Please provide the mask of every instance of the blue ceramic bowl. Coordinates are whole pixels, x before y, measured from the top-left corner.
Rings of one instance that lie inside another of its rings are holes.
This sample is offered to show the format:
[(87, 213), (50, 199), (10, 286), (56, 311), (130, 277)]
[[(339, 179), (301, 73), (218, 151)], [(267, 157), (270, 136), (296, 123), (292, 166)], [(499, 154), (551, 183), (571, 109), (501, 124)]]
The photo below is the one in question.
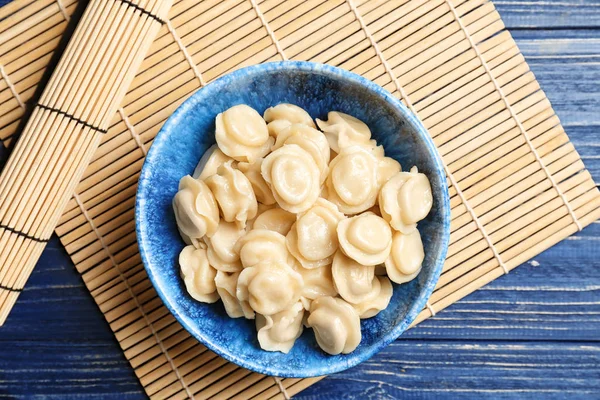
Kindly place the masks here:
[[(166, 122), (156, 137), (143, 166), (139, 182), (136, 205), (137, 238), (143, 262), (153, 285), (165, 304), (181, 324), (197, 339), (222, 357), (243, 367), (265, 374), (283, 377), (311, 377), (334, 373), (351, 367), (369, 358), (404, 332), (425, 305), (440, 275), (448, 245), (450, 225), (450, 207), (445, 175), (436, 149), (425, 128), (395, 97), (377, 85), (355, 74), (331, 66), (305, 62), (278, 62), (253, 66), (238, 70), (212, 82), (185, 101)], [(253, 320), (229, 318), (220, 302), (209, 305), (197, 302), (188, 295), (179, 273), (178, 256), (184, 245), (178, 233), (171, 203), (181, 177), (192, 172), (205, 150), (215, 142), (214, 133), (216, 115), (237, 104), (247, 104), (262, 114), (266, 108), (283, 102), (296, 104), (308, 111), (313, 118), (326, 118), (327, 112), (337, 110), (357, 117), (368, 125), (378, 143), (383, 144), (386, 154), (398, 160), (405, 170), (415, 165), (430, 178), (435, 205), (429, 215), (419, 226), (426, 254), (422, 271), (417, 278), (406, 284), (394, 286), (394, 294), (389, 306), (375, 317), (361, 322), (362, 342), (352, 354), (331, 356), (320, 350), (310, 329), (306, 329), (288, 354), (263, 351), (259, 346)]]

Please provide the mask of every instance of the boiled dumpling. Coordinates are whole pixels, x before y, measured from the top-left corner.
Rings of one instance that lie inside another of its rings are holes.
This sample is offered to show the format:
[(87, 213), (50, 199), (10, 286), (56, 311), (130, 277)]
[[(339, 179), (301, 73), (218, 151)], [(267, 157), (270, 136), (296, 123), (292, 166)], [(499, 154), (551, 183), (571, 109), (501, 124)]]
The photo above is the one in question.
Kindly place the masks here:
[(279, 312), (270, 316), (256, 315), (256, 326), (258, 333), (259, 344), (263, 350), (272, 351), (279, 351), (287, 354), (293, 346), (297, 338), (302, 334), (303, 328), (303, 323), (304, 309), (301, 302), (297, 302), (288, 309)]
[(333, 282), (332, 269), (331, 265), (325, 265), (317, 268), (307, 269), (297, 263), (293, 265), (295, 270), (303, 277), (304, 285), (301, 295), (306, 309), (308, 310), (311, 301), (322, 296), (334, 296), (338, 294)]
[(179, 255), (179, 262), (181, 270), (181, 274), (188, 292), (196, 300), (206, 303), (214, 303), (220, 298), (214, 281), (216, 274), (216, 270), (209, 265), (206, 249), (202, 248), (198, 249), (193, 246), (186, 246)]
[(236, 272), (242, 270), (242, 265), (238, 254), (234, 248), (237, 240), (245, 234), (245, 229), (240, 228), (234, 223), (221, 221), (215, 234), (210, 238), (203, 238), (208, 248), (207, 253), (209, 262), (215, 269), (227, 272)]
[(328, 120), (324, 121), (317, 119), (317, 124), (324, 133), (332, 150), (339, 154), (341, 149), (354, 145), (364, 145), (368, 143), (371, 137), (371, 132), (367, 125), (355, 117), (339, 112), (333, 111), (328, 113)]
[(257, 201), (265, 205), (271, 205), (276, 203), (275, 199), (273, 196), (271, 189), (262, 176), (261, 172), (261, 168), (263, 160), (261, 157), (252, 163), (239, 162), (238, 169), (244, 174), (251, 184)]
[(249, 307), (249, 306), (244, 309), (242, 307), (236, 296), (236, 292), (237, 284), (240, 272), (230, 273), (221, 271), (217, 271), (215, 279), (215, 283), (219, 296), (220, 296), (228, 316), (232, 318), (237, 318), (247, 316), (248, 320), (254, 318), (254, 312)]
[(281, 208), (287, 211), (296, 213), (305, 211), (313, 205), (319, 196), (320, 190), (319, 177), (320, 173), (316, 164), (310, 154), (297, 145), (291, 144), (282, 147), (269, 154), (262, 163), (262, 174), (265, 180), (271, 187), (274, 196)]
[(286, 144), (296, 144), (311, 155), (320, 171), (320, 183), (324, 182), (327, 176), (330, 156), (330, 149), (327, 140), (323, 134), (317, 130), (308, 126), (301, 124), (293, 124), (278, 135), (273, 150), (276, 150)]
[(393, 238), (391, 252), (388, 258), (385, 262), (386, 271), (389, 278), (396, 283), (405, 283), (415, 278), (421, 270), (424, 257), (424, 249), (419, 231), (415, 229), (411, 234), (404, 234), (401, 232), (395, 232)]
[(230, 108), (216, 117), (216, 122), (215, 137), (218, 145), (222, 152), (237, 161), (252, 162), (259, 158), (264, 157), (269, 151), (275, 140), (269, 135), (267, 126), (260, 114), (250, 107), (242, 104)]
[(351, 304), (357, 311), (361, 319), (371, 318), (383, 310), (388, 306), (393, 294), (393, 288), (389, 279), (384, 276), (375, 276), (379, 283), (380, 284), (372, 286), (373, 292), (365, 300), (357, 304)]
[(245, 268), (240, 274), (236, 294), (238, 299), (242, 304), (247, 303), (256, 312), (263, 315), (272, 315), (289, 308), (295, 303), (299, 301), (303, 285), (303, 280), (301, 275), (296, 272), (284, 261), (267, 260), (259, 263), (251, 267)]
[(329, 174), (326, 181), (327, 192), (326, 193), (327, 199), (338, 206), (341, 211), (346, 214), (357, 214), (366, 210), (373, 206), (377, 199), (377, 194), (379, 189), (378, 180), (378, 169), (379, 163), (377, 158), (367, 150), (359, 146), (351, 146), (343, 149), (333, 161), (329, 164)]
[(197, 180), (188, 175), (183, 177), (180, 181), (179, 186), (179, 190), (176, 194), (173, 200), (173, 207), (177, 225), (185, 241), (191, 243), (190, 239), (199, 239), (206, 235), (210, 237), (216, 232), (219, 221), (219, 213), (217, 203), (209, 187), (202, 181)]
[[(228, 161), (233, 161), (233, 159), (224, 154), (218, 147), (216, 144), (208, 149), (204, 154), (197, 165), (192, 176), (196, 179), (204, 180), (210, 176), (216, 174), (219, 167)], [(233, 164), (235, 167), (235, 162)]]
[(379, 204), (382, 215), (390, 224), (394, 229), (407, 234), (413, 232), (416, 228), (417, 222), (425, 218), (432, 208), (433, 200), (430, 183), (427, 177), (423, 174), (418, 172), (417, 168), (413, 167), (410, 172), (400, 172), (395, 175), (383, 185), (379, 194)]
[(285, 120), (272, 120), (274, 121), (268, 123), (267, 126), (270, 137), (271, 136), (276, 139), (276, 138), (290, 126), (293, 124), (289, 121)]
[(324, 199), (319, 198), (311, 208), (305, 212), (298, 215), (297, 221), (292, 227), (286, 238), (288, 248), (297, 260), (306, 268), (315, 268), (332, 263), (333, 256), (338, 247), (337, 228), (339, 222), (345, 218), (335, 205)]
[(242, 228), (246, 226), (246, 221), (255, 217), (257, 213), (257, 201), (251, 184), (247, 177), (241, 172), (233, 168), (231, 162), (227, 162), (218, 169), (218, 173), (209, 177), (206, 182), (214, 195), (218, 203), (224, 220), (228, 222), (235, 222)]
[(332, 266), (332, 274), (335, 287), (340, 296), (349, 303), (356, 304), (363, 302), (373, 296), (373, 292), (379, 292), (380, 283), (375, 275), (375, 267), (362, 265), (344, 255), (340, 250), (335, 255)]
[(313, 301), (310, 308), (310, 313), (306, 323), (313, 328), (317, 342), (322, 349), (329, 354), (336, 355), (341, 353), (347, 354), (355, 350), (361, 340), (360, 318), (357, 312), (350, 304), (339, 298), (324, 296)]
[(306, 111), (300, 107), (293, 104), (286, 103), (282, 103), (266, 109), (264, 113), (264, 118), (267, 123), (282, 120), (290, 122), (290, 124), (302, 124), (314, 128), (316, 128), (312, 119)]
[(277, 232), (284, 236), (287, 235), (296, 220), (296, 216), (294, 214), (277, 207), (265, 211), (258, 216), (254, 221), (253, 225), (253, 229), (264, 229)]
[(379, 189), (389, 180), (395, 175), (401, 171), (401, 166), (399, 162), (392, 158), (385, 156), (379, 159), (378, 172), (378, 183)]
[(262, 229), (253, 229), (238, 240), (235, 246), (235, 250), (239, 255), (243, 267), (249, 267), (266, 260), (281, 260), (290, 263), (291, 255), (286, 246), (286, 240), (284, 236), (276, 232)]
[(337, 229), (339, 244), (343, 252), (349, 257), (363, 265), (375, 265), (383, 263), (389, 256), (392, 245), (392, 233), (389, 225), (384, 219), (370, 212), (365, 213), (346, 219), (340, 222)]

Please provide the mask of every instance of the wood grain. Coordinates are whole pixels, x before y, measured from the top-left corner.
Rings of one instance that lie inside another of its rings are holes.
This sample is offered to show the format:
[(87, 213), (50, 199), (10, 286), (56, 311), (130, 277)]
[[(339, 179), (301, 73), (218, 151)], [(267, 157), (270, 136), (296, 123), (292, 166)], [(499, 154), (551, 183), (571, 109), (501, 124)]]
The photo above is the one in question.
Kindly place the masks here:
[[(489, 395), (501, 398), (593, 398), (598, 394), (600, 378), (600, 266), (597, 249), (600, 241), (600, 223), (595, 224), (536, 257), (535, 262), (524, 265), (421, 324), (371, 360), (349, 371), (325, 379), (295, 397), (301, 399), (335, 399), (343, 393), (349, 398), (473, 398)], [(54, 238), (33, 274), (13, 313), (0, 333), (0, 398), (30, 398), (35, 395), (47, 398), (144, 398), (143, 392), (105, 322), (66, 255)], [(600, 124), (600, 32), (596, 29), (600, 21), (600, 1), (543, 2), (528, 1), (499, 1), (495, 3), (564, 125), (566, 130), (596, 182), (600, 184), (600, 139), (597, 132)]]

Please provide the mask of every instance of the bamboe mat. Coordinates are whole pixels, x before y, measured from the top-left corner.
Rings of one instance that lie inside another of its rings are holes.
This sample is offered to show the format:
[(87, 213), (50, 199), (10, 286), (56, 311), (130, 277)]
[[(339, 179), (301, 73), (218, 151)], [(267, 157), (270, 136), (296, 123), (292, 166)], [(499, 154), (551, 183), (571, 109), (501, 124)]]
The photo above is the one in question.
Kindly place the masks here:
[[(443, 273), (428, 305), (414, 323), (423, 321), (600, 217), (600, 193), (563, 129), (550, 104), (491, 2), (480, 0), (264, 0), (178, 0), (174, 4), (167, 22), (162, 28), (56, 230), (86, 284), (109, 323), (148, 395), (154, 398), (285, 398), (301, 391), (319, 379), (275, 379), (241, 369), (214, 355), (191, 337), (167, 311), (153, 289), (142, 266), (135, 239), (134, 202), (138, 175), (146, 153), (160, 127), (179, 104), (205, 83), (242, 66), (283, 59), (308, 60), (336, 65), (360, 74), (389, 90), (417, 113), (429, 131), (446, 164), (452, 209), (451, 242)], [(4, 139), (15, 133), (21, 113), (19, 103), (31, 97), (44, 62), (32, 66), (53, 50), (50, 44), (31, 57), (13, 43), (53, 43), (60, 36), (65, 14), (75, 7), (75, 0), (17, 0), (0, 10), (0, 62), (5, 68), (0, 86), (0, 137)], [(37, 28), (53, 17), (55, 22)]]

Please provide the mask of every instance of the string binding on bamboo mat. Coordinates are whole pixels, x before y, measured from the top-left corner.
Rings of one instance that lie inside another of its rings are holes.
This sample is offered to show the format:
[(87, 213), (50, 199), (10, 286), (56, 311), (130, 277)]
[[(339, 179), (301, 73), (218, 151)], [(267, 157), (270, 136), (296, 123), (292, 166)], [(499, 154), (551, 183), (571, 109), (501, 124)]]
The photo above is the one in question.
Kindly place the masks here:
[(141, 150), (144, 156), (147, 156), (147, 151), (140, 137), (135, 130), (134, 126), (131, 123), (125, 112), (124, 107), (119, 107), (118, 111), (121, 117), (132, 137), (138, 146)]
[(73, 193), (73, 197), (84, 217), (97, 237), (103, 249), (108, 256), (111, 262), (118, 273), (128, 292), (145, 321), (146, 325), (149, 327), (154, 338), (161, 351), (165, 356), (181, 385), (190, 399), (194, 399), (194, 396), (185, 382), (180, 372), (164, 346), (154, 327), (135, 294), (132, 289), (126, 277), (119, 267), (117, 262), (109, 248), (106, 244), (102, 235), (98, 230), (90, 215), (89, 215), (77, 192)]
[(37, 106), (43, 109), (60, 114), (77, 123), (81, 124), (85, 127), (87, 127), (103, 134), (107, 133), (107, 129), (102, 129), (93, 125), (74, 116), (64, 111), (38, 103)]
[(56, 0), (58, 7), (62, 15), (67, 23), (70, 19), (70, 18), (61, 0)]
[(16, 288), (10, 287), (0, 284), (0, 289), (9, 291), (14, 292), (22, 292), (23, 290), (23, 288)]
[(12, 94), (15, 98), (22, 109), (25, 109), (26, 107), (19, 94), (16, 88), (12, 82), (9, 78), (7, 73), (5, 72), (4, 68), (0, 63), (0, 74), (2, 78), (6, 83), (10, 90)]
[(266, 20), (266, 19), (255, 0), (250, 0), (251, 3), (254, 9), (256, 14), (267, 31), (267, 32), (276, 48), (277, 51), (281, 56), (284, 61), (287, 61), (288, 59), (283, 50), (280, 43), (277, 39), (274, 32)]
[(36, 237), (34, 236), (20, 231), (7, 225), (1, 224), (0, 223), (0, 228), (18, 235), (30, 240), (41, 243), (45, 243), (49, 241), (49, 239), (45, 239)]
[(118, 0), (122, 3), (127, 5), (135, 10), (139, 11), (144, 15), (146, 15), (150, 17), (161, 24), (165, 24), (165, 21), (160, 18), (149, 11), (132, 2), (128, 0)]
[(273, 378), (277, 385), (282, 395), (284, 396), (285, 400), (291, 400), (291, 396), (288, 393), (286, 389), (283, 385), (280, 378), (278, 377), (273, 376)]
[[(350, 7), (381, 62), (394, 83), (402, 98), (415, 116), (418, 115), (412, 103), (409, 98), (380, 49), (375, 39), (371, 34), (366, 25), (357, 7), (353, 4), (352, 0), (346, 0)], [(508, 269), (486, 231), (483, 225), (477, 216), (473, 208), (471, 207), (446, 163), (440, 155), (446, 173), (462, 202), (481, 233), (488, 246), (491, 250), (499, 265), (503, 270), (505, 274), (510, 273)], [(426, 305), (433, 317), (435, 315), (435, 311), (428, 302)], [(502, 91), (501, 96), (507, 101)], [(460, 18), (456, 12), (455, 17)]]
[(430, 312), (432, 317), (433, 317), (437, 314), (436, 313), (435, 309), (434, 309), (432, 304), (428, 301), (426, 303), (426, 307), (429, 311)]
[(505, 95), (501, 86), (493, 75), (489, 66), (460, 17), (451, 0), (445, 0), (453, 14), (454, 18), (457, 22), (480, 60), (481, 64), (489, 76), (491, 81), (503, 100), (507, 109), (516, 123), (520, 131), (534, 156), (559, 196), (567, 208), (568, 211), (579, 232), (583, 228), (575, 213), (566, 197), (556, 182), (553, 176), (543, 162), (532, 142), (529, 137), (526, 130), (518, 118), (517, 114)]
[(206, 85), (206, 83), (201, 74), (189, 53), (186, 47), (179, 36), (169, 20), (167, 20), (166, 23), (168, 29), (187, 61), (195, 75), (198, 79), (202, 88)]

